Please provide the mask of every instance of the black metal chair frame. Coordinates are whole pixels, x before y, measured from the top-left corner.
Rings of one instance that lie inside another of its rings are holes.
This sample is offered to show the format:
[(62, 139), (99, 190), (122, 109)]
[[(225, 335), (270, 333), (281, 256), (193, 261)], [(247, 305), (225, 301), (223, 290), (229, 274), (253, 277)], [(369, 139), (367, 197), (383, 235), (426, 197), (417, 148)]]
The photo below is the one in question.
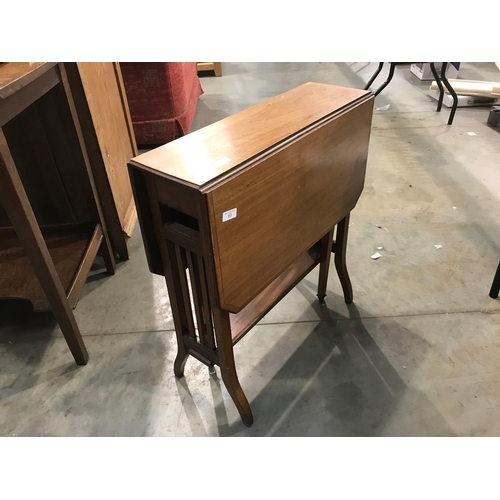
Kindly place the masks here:
[[(435, 62), (430, 63), (431, 70), (438, 86), (440, 94), (438, 100), (437, 111), (440, 112), (442, 107), (442, 103), (444, 95), (444, 89), (443, 84), (452, 96), (453, 100), (453, 104), (448, 121), (448, 125), (452, 124), (458, 104), (458, 97), (452, 86), (450, 84), (446, 76), (446, 71), (448, 63), (444, 62), (442, 64), (440, 77), (435, 67)], [(389, 73), (387, 78), (383, 84), (374, 92), (375, 96), (379, 95), (387, 86), (391, 81), (394, 75), (395, 69), (397, 63), (390, 63)], [(384, 63), (380, 62), (377, 69), (365, 86), (363, 90), (368, 90), (383, 69)]]
[(490, 297), (495, 299), (498, 297), (500, 289), (500, 263), (499, 263), (493, 280), (489, 294)]
[[(430, 63), (431, 70), (438, 86), (440, 93), (438, 101), (437, 110), (439, 112), (441, 111), (444, 92), (443, 83), (453, 98), (453, 106), (449, 116), (448, 125), (452, 124), (458, 104), (458, 99), (457, 95), (447, 79), (446, 74), (447, 63), (443, 62), (441, 70), (441, 76), (440, 78), (433, 62)], [(500, 291), (500, 263), (499, 263), (490, 289), (489, 296), (494, 299), (498, 298)], [(384, 88), (390, 83), (394, 75), (396, 63), (390, 63), (390, 67), (388, 76), (386, 80), (374, 93), (375, 96), (379, 95)], [(365, 86), (363, 90), (368, 90), (380, 73), (382, 71), (384, 63), (380, 62), (377, 69)]]

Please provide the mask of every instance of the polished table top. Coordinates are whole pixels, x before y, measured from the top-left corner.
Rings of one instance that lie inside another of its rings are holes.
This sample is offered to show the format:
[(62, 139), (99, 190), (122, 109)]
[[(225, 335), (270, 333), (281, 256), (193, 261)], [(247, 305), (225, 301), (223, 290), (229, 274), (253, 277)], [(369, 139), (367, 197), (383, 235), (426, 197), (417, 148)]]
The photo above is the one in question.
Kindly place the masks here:
[(219, 121), (167, 144), (138, 156), (131, 162), (186, 184), (204, 189), (212, 181), (259, 154), (278, 144), (306, 127), (369, 97), (371, 93), (363, 90), (310, 82)]

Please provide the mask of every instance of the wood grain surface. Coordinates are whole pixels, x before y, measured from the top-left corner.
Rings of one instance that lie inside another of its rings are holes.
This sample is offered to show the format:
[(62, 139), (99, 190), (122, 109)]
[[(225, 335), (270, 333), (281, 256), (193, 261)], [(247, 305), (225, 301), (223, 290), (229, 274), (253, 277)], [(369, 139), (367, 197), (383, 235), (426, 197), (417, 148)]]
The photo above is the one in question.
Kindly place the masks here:
[[(0, 127), (2, 127), (28, 107), (61, 82), (60, 73), (57, 66), (46, 64), (19, 81), (16, 81), (11, 84), (4, 87), (4, 98), (0, 98)], [(34, 77), (36, 73), (40, 73), (38, 77)]]
[[(13, 229), (0, 229), (0, 295), (3, 299), (8, 298), (25, 299), (32, 302), (35, 311), (50, 310), (50, 305), (26, 252)], [(69, 224), (42, 228), (42, 233), (61, 282), (65, 291), (68, 296), (73, 286), (86, 251), (94, 230), (91, 224)], [(79, 293), (76, 293), (71, 303), (72, 308), (76, 303)], [(94, 250), (92, 258), (96, 256), (97, 250)], [(80, 285), (77, 292), (82, 291)]]
[[(220, 304), (221, 308), (234, 313), (238, 312), (285, 270), (290, 263), (325, 235), (341, 219), (353, 209), (363, 189), (373, 106), (372, 98), (311, 131), (286, 147), (221, 184), (215, 186), (206, 194), (210, 217)], [(237, 217), (223, 223), (223, 213), (237, 208)]]
[(100, 63), (77, 63), (78, 69), (85, 93), (86, 99), (92, 118), (93, 125), (100, 148), (101, 155), (110, 189), (112, 193), (112, 199), (107, 200), (109, 205), (114, 203), (122, 228), (126, 230), (129, 237), (136, 221), (136, 214), (131, 185), (127, 169), (127, 162), (138, 153), (129, 118), (128, 102), (123, 98), (123, 87), (117, 63)]
[(142, 165), (146, 169), (197, 187), (203, 186), (317, 121), (323, 119), (330, 114), (339, 112), (345, 107), (369, 97), (369, 91), (310, 82), (300, 86), (167, 144), (134, 158), (132, 164)]
[(58, 63), (34, 62), (5, 62), (0, 64), (0, 100), (10, 96), (33, 81), (46, 71), (47, 71)]
[(320, 250), (319, 245), (315, 245), (309, 251), (302, 254), (275, 280), (271, 283), (237, 314), (230, 314), (231, 332), (233, 344), (235, 344), (256, 324), (266, 315), (268, 311), (282, 299), (295, 285), (299, 281), (307, 275), (320, 261)]

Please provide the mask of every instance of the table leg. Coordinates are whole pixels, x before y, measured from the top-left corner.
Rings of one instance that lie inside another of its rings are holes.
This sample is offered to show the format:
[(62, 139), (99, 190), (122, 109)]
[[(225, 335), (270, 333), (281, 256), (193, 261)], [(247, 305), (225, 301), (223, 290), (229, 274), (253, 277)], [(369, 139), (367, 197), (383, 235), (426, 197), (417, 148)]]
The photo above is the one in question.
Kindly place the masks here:
[(32, 264), (38, 278), (75, 360), (78, 365), (85, 365), (88, 360), (88, 354), (66, 295), (38, 224), (9, 150), (4, 133), (0, 129), (0, 198), (3, 206)]
[[(184, 333), (189, 330), (185, 304), (181, 287), (181, 277), (179, 271), (179, 264), (176, 259), (174, 245), (164, 238), (159, 242), (151, 242), (152, 248), (157, 248), (159, 255), (155, 253), (155, 259), (162, 261), (154, 263), (155, 273), (164, 275), (166, 282), (177, 340), (178, 349), (174, 364), (174, 375), (179, 378), (183, 377), (185, 364), (189, 356), (188, 350), (184, 341)], [(145, 176), (134, 169), (130, 174), (133, 178), (132, 185), (134, 192), (134, 197), (137, 202), (138, 210), (143, 211), (141, 219), (152, 225), (147, 229), (157, 234), (164, 234), (163, 223), (159, 204), (156, 198), (156, 188), (152, 176)], [(145, 228), (141, 225), (143, 239), (147, 245), (148, 239), (144, 232)]]
[(438, 101), (437, 110), (439, 112), (441, 111), (444, 94), (444, 89), (440, 78), (435, 67), (435, 66), (434, 62), (430, 62), (430, 67), (437, 85), (439, 89), (439, 97)]
[(322, 238), (321, 243), (321, 251), (319, 273), (318, 287), (318, 291), (317, 295), (320, 302), (323, 302), (326, 295), (327, 282), (328, 278), (330, 264), (331, 258), (331, 251), (333, 242), (334, 228)]
[(391, 81), (394, 75), (396, 64), (397, 63), (390, 63), (390, 67), (387, 79), (386, 80), (374, 93), (374, 96), (378, 96), (382, 91)]
[(443, 61), (441, 72), (441, 78), (444, 84), (451, 95), (453, 99), (453, 104), (452, 109), (449, 116), (448, 125), (452, 125), (456, 110), (458, 106), (458, 97), (455, 91), (449, 82), (446, 75), (447, 63)]
[[(164, 248), (162, 247), (165, 263), (165, 274), (172, 312), (177, 339), (178, 349), (177, 355), (174, 362), (174, 375), (179, 378), (183, 377), (185, 364), (189, 356), (187, 347), (184, 342), (184, 333), (194, 329), (192, 317), (187, 316), (191, 307), (190, 303), (185, 303), (185, 296), (182, 291), (182, 278), (187, 283), (186, 276), (182, 277), (181, 272), (182, 262), (178, 262), (174, 247), (171, 242), (167, 242)], [(191, 329), (189, 325), (191, 322)]]
[(337, 224), (337, 230), (336, 239), (332, 249), (335, 254), (335, 265), (340, 280), (344, 295), (345, 302), (349, 304), (353, 302), (353, 294), (351, 282), (348, 273), (346, 265), (346, 258), (347, 242), (350, 214), (349, 214)]
[(232, 341), (229, 313), (215, 308), (213, 311), (213, 315), (217, 344), (217, 350), (219, 358), (219, 363), (222, 379), (239, 412), (244, 424), (249, 427), (253, 424), (253, 415), (248, 401), (241, 387), (236, 371)]
[(220, 77), (218, 76), (222, 76), (222, 73), (221, 62), (214, 62), (213, 64), (215, 76)]

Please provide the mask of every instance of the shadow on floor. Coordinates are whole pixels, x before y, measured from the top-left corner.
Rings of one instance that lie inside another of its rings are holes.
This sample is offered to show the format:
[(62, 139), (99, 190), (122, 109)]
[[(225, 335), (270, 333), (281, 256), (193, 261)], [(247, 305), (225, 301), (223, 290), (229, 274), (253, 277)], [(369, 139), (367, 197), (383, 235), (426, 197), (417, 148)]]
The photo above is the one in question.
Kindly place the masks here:
[[(175, 353), (170, 353), (170, 335), (163, 332), (145, 332), (141, 334), (83, 335), (90, 356), (88, 365), (80, 367), (75, 364), (53, 314), (49, 312), (33, 312), (30, 302), (13, 301), (0, 301), (0, 431), (0, 435), (55, 436), (93, 435), (108, 436), (147, 435), (151, 430), (151, 416), (162, 405), (158, 403), (159, 387), (166, 382), (162, 378), (165, 362), (169, 367)], [(158, 305), (155, 295), (154, 282), (140, 280), (142, 299), (149, 306), (135, 310), (145, 324), (155, 323)], [(102, 273), (88, 279), (82, 298), (96, 291), (109, 277)], [(103, 329), (123, 317), (119, 305), (117, 310), (99, 311)], [(139, 257), (137, 251), (143, 252), (140, 239), (136, 238), (133, 246), (136, 263)], [(87, 325), (84, 315), (79, 322), (82, 333)], [(119, 263), (124, 274), (132, 262)], [(93, 270), (98, 273), (102, 267), (97, 262)], [(121, 272), (112, 279), (119, 280)]]
[(33, 307), (30, 301), (24, 300), (13, 299), (11, 300), (0, 300), (0, 344), (11, 343), (17, 341), (50, 340), (57, 325), (57, 321), (51, 311), (41, 312), (34, 312)]
[[(377, 344), (359, 317), (362, 312), (354, 305), (349, 306), (349, 317), (337, 322), (338, 314), (318, 302), (310, 288), (311, 283), (305, 280), (297, 286), (311, 303), (320, 320), (301, 342), (296, 339), (304, 336), (304, 324), (299, 321), (287, 327), (287, 331), (258, 362), (250, 372), (257, 374), (240, 377), (241, 383), (249, 398), (255, 421), (251, 428), (246, 428), (240, 420), (230, 424), (226, 410), (227, 405), (233, 404), (219, 376), (211, 374), (210, 383), (218, 434), (224, 436), (375, 436), (384, 434), (384, 429), (389, 422), (400, 417), (395, 414), (400, 404), (410, 393), (415, 405), (415, 416), (404, 415), (401, 424), (391, 424), (393, 435), (454, 435), (453, 431), (429, 399), (423, 394), (409, 388), (393, 367), (391, 362)], [(189, 390), (187, 381), (178, 381), (177, 386), (191, 429), (201, 435), (202, 419)], [(255, 396), (251, 398), (249, 385), (258, 384), (259, 375), (277, 366), (281, 366)], [(408, 342), (414, 346), (422, 359), (431, 346), (418, 336), (413, 336)], [(236, 349), (257, 347), (265, 332), (261, 330), (243, 346), (238, 345)], [(385, 330), (393, 329), (402, 335), (411, 336), (411, 332), (405, 330), (396, 322), (385, 322)], [(264, 327), (268, 331), (274, 327), (268, 325)]]
[[(99, 336), (85, 339), (91, 356), (88, 365), (81, 367), (77, 366), (70, 357), (65, 342), (52, 340), (37, 342), (15, 342), (11, 349), (6, 350), (0, 370), (0, 406), (2, 410), (0, 417), (0, 435), (43, 436), (147, 436), (151, 431), (151, 416), (164, 406), (155, 398), (164, 382), (161, 375), (170, 357), (168, 345), (161, 334), (140, 335), (124, 335), (118, 339), (114, 336)], [(171, 417), (165, 414), (165, 421), (172, 421)]]

